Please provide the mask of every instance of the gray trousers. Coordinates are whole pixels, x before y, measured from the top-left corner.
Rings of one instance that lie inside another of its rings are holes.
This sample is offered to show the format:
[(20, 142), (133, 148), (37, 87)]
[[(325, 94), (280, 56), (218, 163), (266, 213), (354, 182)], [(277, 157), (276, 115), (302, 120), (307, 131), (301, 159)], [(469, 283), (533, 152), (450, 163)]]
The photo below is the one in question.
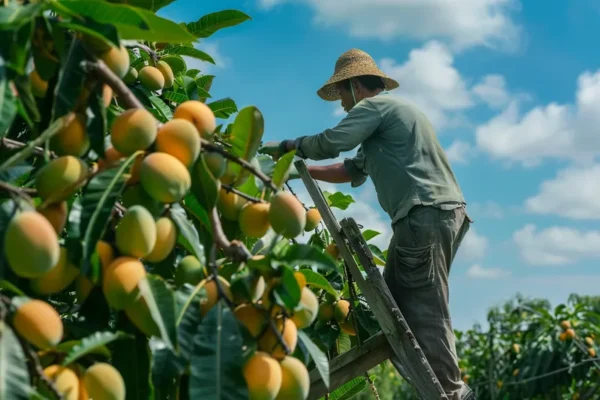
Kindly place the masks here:
[(388, 252), (384, 275), (385, 280), (399, 308), (420, 345), (449, 399), (460, 399), (460, 394), (463, 384), (459, 368), (449, 308), (449, 291), (448, 280), (451, 264), (462, 241), (470, 226), (471, 221), (467, 215), (464, 207), (448, 210), (427, 206), (414, 206), (408, 215), (393, 225), (393, 235)]

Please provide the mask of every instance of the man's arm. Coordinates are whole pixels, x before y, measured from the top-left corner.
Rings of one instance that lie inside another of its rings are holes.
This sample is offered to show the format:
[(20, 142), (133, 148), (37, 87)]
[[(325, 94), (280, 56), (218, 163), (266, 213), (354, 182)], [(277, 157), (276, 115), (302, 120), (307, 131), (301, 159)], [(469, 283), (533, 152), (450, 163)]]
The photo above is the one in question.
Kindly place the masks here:
[(308, 170), (310, 174), (313, 179), (327, 182), (332, 183), (347, 183), (352, 181), (352, 178), (349, 173), (346, 169), (343, 162), (339, 163), (322, 166), (313, 166), (315, 165), (308, 166)]

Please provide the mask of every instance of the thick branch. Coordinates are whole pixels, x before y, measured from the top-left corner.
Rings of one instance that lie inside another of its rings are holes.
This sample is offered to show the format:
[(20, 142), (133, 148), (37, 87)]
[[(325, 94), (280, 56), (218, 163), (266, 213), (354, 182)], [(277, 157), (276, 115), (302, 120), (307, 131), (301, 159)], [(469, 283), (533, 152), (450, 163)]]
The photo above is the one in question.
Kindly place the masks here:
[(11, 185), (5, 182), (0, 181), (0, 190), (15, 194), (19, 196), (32, 205), (34, 204), (32, 199), (25, 191), (20, 188)]
[(236, 262), (244, 262), (250, 259), (252, 255), (244, 245), (243, 243), (235, 240), (230, 242), (223, 231), (222, 227), (216, 208), (213, 208), (209, 214), (215, 242), (218, 247), (224, 250), (225, 254), (231, 258)]
[(120, 78), (109, 69), (103, 61), (98, 60), (94, 62), (85, 62), (83, 67), (89, 74), (94, 74), (105, 83), (110, 86), (113, 91), (122, 101), (126, 108), (145, 108), (141, 102)]
[[(20, 149), (25, 147), (27, 143), (20, 142), (12, 139), (4, 138), (3, 138), (1, 142), (1, 147), (3, 147), (9, 149)], [(42, 155), (45, 153), (45, 149), (41, 147), (33, 147), (32, 153), (33, 153), (37, 155)], [(57, 156), (54, 152), (50, 152), (50, 157), (52, 158), (56, 158)]]
[(264, 201), (255, 197), (253, 197), (245, 193), (244, 193), (233, 187), (231, 185), (221, 184), (222, 187), (228, 192), (232, 192), (245, 199), (251, 202), (256, 203), (264, 203)]

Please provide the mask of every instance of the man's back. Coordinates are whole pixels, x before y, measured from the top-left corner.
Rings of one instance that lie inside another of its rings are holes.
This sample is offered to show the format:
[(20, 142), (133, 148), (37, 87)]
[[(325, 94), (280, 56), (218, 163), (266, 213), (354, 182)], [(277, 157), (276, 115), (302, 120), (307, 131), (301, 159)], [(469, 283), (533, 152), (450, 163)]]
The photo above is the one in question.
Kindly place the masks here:
[(451, 202), (464, 203), (463, 195), (445, 154), (428, 119), (411, 103), (383, 92), (376, 96), (361, 100), (360, 106), (370, 110), (373, 115), (379, 115), (380, 120), (375, 130), (363, 141), (356, 157), (352, 160), (357, 168), (372, 178), (381, 206), (390, 216), (394, 222), (405, 216), (413, 205), (437, 205)]

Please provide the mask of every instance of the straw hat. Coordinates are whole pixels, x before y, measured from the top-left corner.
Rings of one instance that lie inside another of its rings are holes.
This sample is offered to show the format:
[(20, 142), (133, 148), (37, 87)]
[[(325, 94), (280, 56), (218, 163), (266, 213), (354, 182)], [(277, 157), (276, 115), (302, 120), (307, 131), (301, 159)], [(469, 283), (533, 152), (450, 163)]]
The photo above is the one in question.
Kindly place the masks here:
[(335, 65), (334, 73), (331, 77), (316, 93), (323, 99), (329, 101), (334, 101), (340, 99), (338, 92), (335, 87), (336, 83), (350, 78), (365, 75), (373, 75), (382, 77), (386, 90), (391, 90), (399, 87), (399, 83), (386, 75), (379, 69), (371, 56), (365, 52), (359, 49), (351, 49), (342, 54), (338, 59)]

